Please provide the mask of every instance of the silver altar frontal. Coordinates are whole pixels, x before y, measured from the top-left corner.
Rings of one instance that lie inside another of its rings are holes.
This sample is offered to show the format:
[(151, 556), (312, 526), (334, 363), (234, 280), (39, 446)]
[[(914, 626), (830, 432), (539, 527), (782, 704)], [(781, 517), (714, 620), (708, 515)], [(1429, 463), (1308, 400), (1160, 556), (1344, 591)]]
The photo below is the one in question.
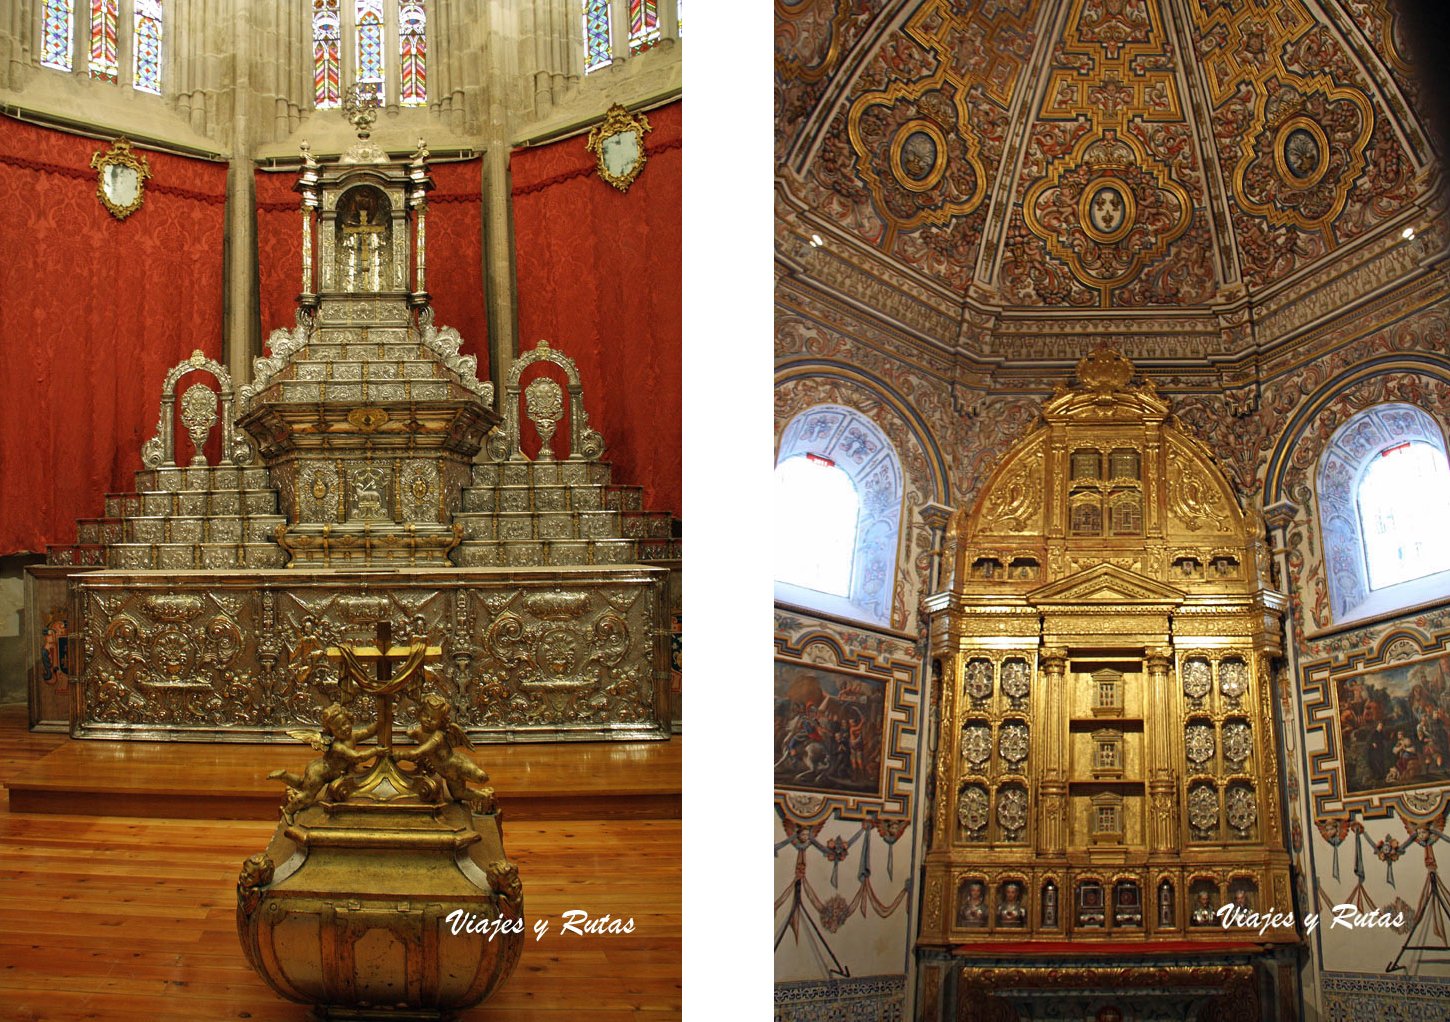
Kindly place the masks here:
[[(370, 697), (349, 688), (329, 650), (360, 643), (425, 641), (431, 648), (428, 690), (444, 693), (470, 736), (481, 740), (663, 738), (669, 734), (668, 688), (679, 543), (670, 515), (643, 510), (639, 488), (614, 484), (600, 434), (589, 426), (578, 369), (562, 351), (542, 341), (509, 367), (499, 408), (455, 330), (435, 324), (425, 283), (428, 149), (391, 160), (367, 139), (371, 110), (350, 110), (360, 140), (337, 161), (319, 161), (304, 147), (298, 181), (303, 260), (296, 324), (273, 333), (249, 383), (236, 387), (225, 368), (198, 352), (164, 379), (157, 433), (145, 444), (134, 493), (107, 495), (105, 517), (80, 522), (79, 543), (49, 551), (55, 572), (39, 584), (67, 584), (73, 656), (69, 727), (79, 737), (257, 741), (309, 724), (333, 700), (368, 716)], [(543, 446), (526, 457), (520, 439), (526, 418)], [(220, 461), (202, 453), (219, 425)], [(398, 719), (410, 720), (415, 707), (404, 697)]]

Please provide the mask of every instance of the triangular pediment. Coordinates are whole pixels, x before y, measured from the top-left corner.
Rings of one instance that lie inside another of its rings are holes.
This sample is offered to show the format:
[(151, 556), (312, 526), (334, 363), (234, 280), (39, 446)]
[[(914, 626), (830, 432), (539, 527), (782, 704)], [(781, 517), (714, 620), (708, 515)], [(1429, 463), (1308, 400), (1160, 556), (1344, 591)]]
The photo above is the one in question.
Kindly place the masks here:
[(1043, 586), (1027, 595), (1028, 602), (1034, 605), (1087, 604), (1181, 604), (1185, 598), (1181, 592), (1157, 580), (1109, 563), (1102, 563)]

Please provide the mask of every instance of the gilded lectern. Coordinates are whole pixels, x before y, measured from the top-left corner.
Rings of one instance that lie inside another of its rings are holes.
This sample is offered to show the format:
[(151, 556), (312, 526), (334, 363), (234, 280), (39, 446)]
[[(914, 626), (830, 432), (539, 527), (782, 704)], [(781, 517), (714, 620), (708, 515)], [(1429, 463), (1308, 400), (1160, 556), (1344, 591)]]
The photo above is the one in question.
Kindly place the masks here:
[(1223, 924), (1253, 912), (1292, 910), (1288, 855), (1284, 846), (1271, 662), (1279, 654), (1282, 596), (1271, 588), (1262, 518), (1243, 511), (1204, 446), (1174, 426), (1168, 405), (1122, 355), (1102, 347), (1080, 361), (1074, 387), (1060, 387), (1043, 408), (1041, 425), (1014, 448), (989, 479), (974, 507), (959, 511), (949, 526), (943, 591), (930, 597), (931, 655), (939, 722), (920, 935), (922, 1005), (957, 1006), (939, 1017), (1004, 1020), (1069, 1009), (1063, 1018), (1293, 1018), (1293, 971), (1283, 950), (1299, 942), (1293, 924), (1265, 929)]

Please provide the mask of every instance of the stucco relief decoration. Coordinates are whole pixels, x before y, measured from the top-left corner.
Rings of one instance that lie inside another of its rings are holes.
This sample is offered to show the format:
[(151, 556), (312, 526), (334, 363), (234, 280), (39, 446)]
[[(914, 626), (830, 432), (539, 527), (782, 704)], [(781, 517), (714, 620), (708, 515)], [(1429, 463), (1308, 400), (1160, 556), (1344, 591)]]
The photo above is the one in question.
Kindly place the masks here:
[(950, 83), (931, 88), (922, 83), (907, 85), (893, 83), (887, 90), (862, 96), (852, 105), (849, 130), (860, 173), (878, 206), (896, 230), (910, 230), (925, 224), (944, 225), (954, 217), (973, 211), (986, 193), (986, 177), (961, 88)]
[[(921, 4), (898, 31), (889, 32), (859, 70), (846, 101), (824, 131), (807, 127), (799, 134), (803, 157), (811, 143), (809, 171), (789, 188), (811, 213), (953, 289), (971, 284), (988, 208), (988, 178), (1003, 158), (1011, 108), (1035, 43), (1036, 0), (975, 4), (938, 0)], [(805, 86), (785, 84), (776, 95), (788, 117)]]
[(879, 12), (882, 0), (775, 0), (775, 19), (776, 131), (778, 144), (783, 146), (793, 133), (790, 129), (806, 116), (822, 93), (845, 53)]
[(1244, 208), (1276, 225), (1290, 224), (1310, 231), (1329, 225), (1343, 209), (1351, 188), (1365, 167), (1365, 151), (1374, 124), (1368, 100), (1359, 91), (1335, 86), (1324, 75), (1309, 79), (1271, 80), (1254, 109), (1257, 130), (1242, 134), (1240, 159), (1233, 175), (1235, 197)]
[(1187, 191), (1169, 176), (1168, 171), (1149, 155), (1132, 135), (1106, 128), (1098, 137), (1085, 136), (1071, 154), (1049, 167), (1047, 176), (1031, 187), (1024, 197), (1023, 214), (1028, 229), (1043, 240), (1052, 255), (1066, 263), (1079, 283), (1098, 291), (1101, 305), (1109, 305), (1112, 289), (1130, 281), (1149, 263), (1161, 257), (1191, 224), (1193, 204)]
[(783, 80), (813, 83), (827, 76), (839, 61), (846, 38), (847, 26), (869, 14), (873, 5), (843, 0), (776, 0), (775, 66), (777, 75)]

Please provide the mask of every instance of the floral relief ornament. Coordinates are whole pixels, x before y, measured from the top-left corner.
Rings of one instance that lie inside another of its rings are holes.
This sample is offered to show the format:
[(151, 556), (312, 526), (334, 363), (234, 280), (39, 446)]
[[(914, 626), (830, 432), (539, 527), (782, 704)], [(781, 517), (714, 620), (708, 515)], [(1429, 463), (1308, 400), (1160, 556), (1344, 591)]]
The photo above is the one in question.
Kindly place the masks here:
[(539, 461), (553, 461), (552, 442), (558, 422), (564, 412), (562, 392), (557, 383), (545, 377), (539, 377), (530, 382), (524, 394), (528, 417), (537, 430), (540, 440)]
[(203, 449), (209, 436), (217, 421), (218, 398), (215, 392), (202, 384), (194, 384), (181, 397), (181, 421), (186, 428), (195, 448), (195, 455), (192, 460), (192, 465), (206, 465)]

